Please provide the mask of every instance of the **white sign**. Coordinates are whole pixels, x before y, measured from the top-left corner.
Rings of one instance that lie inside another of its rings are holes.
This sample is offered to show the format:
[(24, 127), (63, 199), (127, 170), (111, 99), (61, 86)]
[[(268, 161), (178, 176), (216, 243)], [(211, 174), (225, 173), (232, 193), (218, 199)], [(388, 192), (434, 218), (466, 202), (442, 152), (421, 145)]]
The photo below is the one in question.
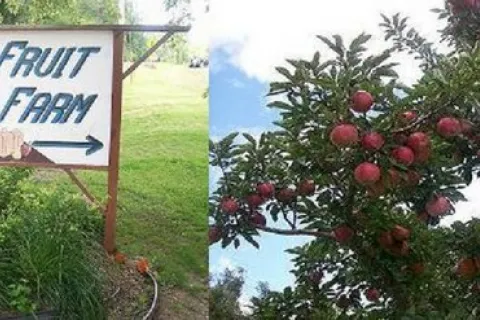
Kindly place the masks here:
[(112, 101), (113, 49), (113, 31), (42, 31), (38, 30), (26, 31), (6, 31), (0, 31), (0, 162), (47, 163), (51, 164), (68, 165), (107, 166), (109, 157)]

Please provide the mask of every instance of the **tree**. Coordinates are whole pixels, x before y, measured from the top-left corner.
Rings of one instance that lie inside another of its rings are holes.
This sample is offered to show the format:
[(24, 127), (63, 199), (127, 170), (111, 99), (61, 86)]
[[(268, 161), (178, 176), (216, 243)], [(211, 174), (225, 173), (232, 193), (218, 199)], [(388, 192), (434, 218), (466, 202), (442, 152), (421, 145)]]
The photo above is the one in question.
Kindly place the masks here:
[(0, 22), (4, 24), (91, 24), (114, 23), (118, 21), (119, 15), (119, 8), (116, 0), (82, 0), (78, 1), (70, 0), (66, 1), (62, 0), (11, 0), (7, 1), (1, 1), (0, 6)]
[[(126, 34), (126, 42), (125, 46), (126, 50), (125, 56), (127, 61), (134, 61), (138, 59), (142, 55), (143, 55), (148, 48), (147, 43), (147, 39), (143, 33), (136, 32)], [(137, 12), (132, 1), (128, 0), (125, 3), (125, 22), (128, 24), (139, 24), (140, 20)]]
[[(279, 130), (263, 133), (258, 140), (248, 134), (233, 133), (216, 142), (210, 141), (210, 164), (223, 172), (209, 202), (211, 224), (209, 233), (210, 243), (239, 247), (243, 240), (259, 248), (256, 238), (264, 231), (284, 236), (307, 235), (313, 239), (305, 245), (288, 250), (294, 261), (295, 286), (286, 288), (281, 292), (269, 292), (254, 300), (253, 317), (257, 319), (349, 319), (476, 319), (480, 312), (480, 219), (445, 227), (439, 224), (444, 217), (455, 213), (455, 203), (466, 200), (461, 192), (480, 172), (480, 94), (478, 76), (480, 69), (480, 48), (475, 40), (456, 35), (451, 27), (442, 31), (444, 37), (452, 40), (452, 54), (442, 55), (413, 28), (407, 29), (407, 19), (397, 14), (390, 18), (384, 16), (381, 25), (393, 47), (376, 55), (364, 56), (370, 36), (362, 33), (348, 45), (337, 35), (330, 38), (318, 36), (336, 55), (335, 59), (324, 61), (318, 51), (311, 60), (287, 60), (289, 66), (276, 68), (285, 80), (271, 83), (269, 96), (279, 98), (268, 105), (280, 111), (280, 119), (275, 123)], [(395, 51), (407, 51), (422, 61), (423, 76), (414, 86), (406, 86), (399, 82), (391, 57)], [(454, 20), (456, 14), (477, 9), (467, 6), (456, 12), (450, 4), (438, 13), (447, 12), (448, 19)], [(274, 225), (267, 225), (266, 214), (272, 218)]]
[(211, 276), (211, 286), (209, 292), (210, 297), (209, 310), (209, 318), (215, 320), (225, 320), (223, 319), (239, 320), (246, 319), (241, 310), (239, 301), (244, 283), (244, 271), (241, 269), (234, 270), (226, 269), (222, 273), (217, 276)]

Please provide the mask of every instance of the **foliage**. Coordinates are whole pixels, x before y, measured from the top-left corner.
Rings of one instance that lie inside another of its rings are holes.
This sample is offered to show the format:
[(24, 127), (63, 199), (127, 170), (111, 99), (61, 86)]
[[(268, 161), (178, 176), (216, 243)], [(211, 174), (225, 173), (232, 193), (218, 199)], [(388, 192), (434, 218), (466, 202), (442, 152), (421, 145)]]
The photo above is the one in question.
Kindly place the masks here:
[[(456, 213), (453, 204), (466, 200), (461, 192), (480, 172), (479, 91), (480, 49), (477, 45), (465, 46), (446, 56), (438, 54), (433, 46), (412, 29), (407, 30), (406, 19), (396, 15), (391, 18), (384, 17), (382, 25), (388, 39), (393, 41), (392, 48), (373, 56), (365, 56), (370, 36), (362, 33), (348, 45), (340, 36), (317, 37), (336, 54), (336, 59), (323, 61), (318, 51), (311, 60), (287, 60), (289, 66), (276, 68), (285, 80), (271, 83), (269, 96), (278, 98), (268, 106), (280, 111), (280, 119), (275, 122), (278, 130), (264, 133), (257, 139), (247, 134), (233, 133), (217, 142), (210, 141), (210, 164), (222, 171), (217, 190), (210, 196), (211, 243), (220, 241), (222, 246), (240, 246), (243, 240), (259, 248), (256, 238), (261, 231), (285, 235), (313, 235), (313, 240), (305, 245), (288, 250), (294, 261), (295, 287), (279, 292), (269, 292), (254, 301), (254, 315), (259, 319), (347, 319), (399, 319), (406, 316), (413, 319), (473, 319), (478, 311), (479, 293), (470, 293), (480, 282), (479, 220), (473, 220), (465, 224), (457, 223), (450, 228), (438, 226), (443, 217)], [(384, 138), (385, 144), (377, 151), (369, 151), (360, 143), (342, 147), (335, 144), (330, 132), (340, 124), (354, 124), (362, 138), (369, 132), (380, 133)], [(400, 83), (394, 69), (398, 65), (389, 59), (396, 50), (407, 50), (422, 61), (424, 75), (414, 86), (408, 87)], [(415, 152), (415, 163), (406, 164), (395, 160), (391, 152), (400, 145), (414, 132), (424, 132), (431, 142)], [(472, 127), (447, 138), (438, 132), (438, 122), (446, 116), (471, 122)], [(380, 168), (381, 178), (374, 184), (361, 184), (355, 173), (358, 165), (364, 162), (374, 163)], [(375, 98), (372, 110), (367, 113), (353, 111), (352, 97), (359, 91), (368, 91)], [(391, 244), (386, 245), (381, 236), (400, 226), (409, 233), (405, 239), (395, 241), (403, 247), (394, 250)], [(475, 277), (462, 278), (453, 271), (462, 258), (477, 262)], [(445, 197), (451, 205), (443, 214), (432, 214), (427, 204), (438, 197)], [(261, 183), (272, 183), (275, 188), (274, 197), (262, 195), (258, 188)], [(315, 194), (301, 194), (300, 184), (311, 179), (315, 184)], [(249, 202), (249, 196), (257, 194), (263, 197), (261, 205), (257, 208)], [(273, 225), (265, 225), (255, 218), (259, 214), (270, 215)], [(377, 291), (379, 299), (365, 300), (369, 288)], [(404, 120), (404, 112), (415, 112), (414, 120)], [(419, 175), (419, 182), (411, 182), (411, 174)], [(419, 152), (428, 151), (429, 156), (422, 160)], [(345, 237), (345, 228), (352, 233)], [(395, 181), (391, 171), (397, 174)], [(286, 196), (291, 188), (291, 197)]]
[(188, 62), (190, 57), (189, 51), (189, 47), (186, 34), (178, 33), (172, 36), (157, 52), (158, 61), (171, 63), (178, 64), (184, 64)]
[(209, 318), (215, 320), (221, 320), (226, 319), (237, 320), (246, 319), (240, 308), (239, 301), (244, 283), (244, 271), (241, 269), (234, 270), (226, 269), (220, 274), (213, 277), (211, 286), (209, 292), (210, 297), (209, 306)]
[[(126, 34), (125, 57), (127, 61), (135, 61), (145, 53), (148, 48), (147, 45), (147, 38), (143, 33), (139, 32), (131, 32)], [(140, 19), (134, 5), (132, 1), (128, 0), (125, 3), (125, 22), (128, 24), (140, 24)]]
[[(2, 213), (0, 221), (0, 309), (4, 311), (29, 312), (41, 311), (45, 308), (52, 308), (59, 312), (62, 319), (102, 319), (105, 315), (102, 296), (103, 284), (102, 273), (98, 271), (98, 264), (101, 260), (98, 242), (103, 219), (98, 213), (88, 208), (82, 199), (57, 188), (44, 188), (28, 180), (18, 183), (14, 173), (7, 174), (2, 170), (2, 176), (10, 176), (12, 183), (16, 183), (17, 189), (12, 192), (9, 199), (2, 198), (2, 207), (6, 208)], [(8, 180), (3, 178), (4, 183)]]
[(91, 24), (114, 23), (118, 21), (119, 15), (119, 11), (118, 4), (116, 0), (53, 0), (10, 0), (0, 2), (0, 22), (4, 24)]

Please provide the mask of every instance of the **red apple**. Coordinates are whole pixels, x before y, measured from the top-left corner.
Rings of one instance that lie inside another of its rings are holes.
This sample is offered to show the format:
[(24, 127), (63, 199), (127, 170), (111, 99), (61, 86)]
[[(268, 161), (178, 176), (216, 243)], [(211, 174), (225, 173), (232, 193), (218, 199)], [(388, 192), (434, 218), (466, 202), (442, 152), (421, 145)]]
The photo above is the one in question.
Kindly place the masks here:
[(306, 179), (308, 180), (303, 180), (298, 186), (297, 190), (299, 195), (304, 196), (310, 196), (314, 194), (315, 192), (315, 184), (313, 180), (310, 180)]
[(456, 119), (451, 117), (444, 117), (438, 121), (436, 128), (439, 135), (446, 138), (455, 136), (461, 133), (461, 126), (460, 122)]
[(472, 131), (473, 127), (473, 123), (468, 120), (464, 119), (460, 119), (460, 124), (461, 132), (466, 135), (469, 135)]
[(431, 154), (431, 150), (429, 149), (425, 149), (420, 151), (415, 152), (415, 163), (419, 164), (423, 164), (427, 162), (429, 159)]
[(442, 196), (434, 196), (426, 203), (425, 208), (429, 215), (434, 216), (434, 217), (446, 214), (451, 208), (451, 205), (447, 198)]
[(385, 187), (384, 183), (380, 180), (378, 180), (378, 181), (371, 185), (368, 185), (367, 188), (367, 193), (370, 197), (375, 198), (376, 198), (384, 194), (385, 192)]
[(411, 122), (417, 118), (417, 113), (414, 111), (407, 111), (401, 114), (401, 120), (404, 122)]
[(333, 129), (330, 134), (330, 141), (335, 145), (339, 147), (343, 147), (350, 146), (358, 142), (359, 138), (358, 130), (354, 125), (348, 124), (340, 124)]
[(263, 199), (260, 195), (256, 194), (251, 194), (246, 197), (246, 200), (250, 208), (254, 209), (261, 205), (262, 204), (264, 200)]
[(428, 135), (422, 132), (415, 132), (408, 136), (406, 143), (409, 148), (416, 152), (420, 152), (426, 149), (429, 149), (431, 144), (430, 137), (429, 139)]
[(394, 243), (394, 241), (392, 235), (390, 231), (384, 231), (386, 232), (382, 232), (377, 239), (377, 240), (382, 248), (387, 249), (391, 247)]
[(405, 165), (410, 165), (414, 162), (415, 158), (414, 152), (410, 148), (403, 146), (399, 146), (401, 147), (396, 147), (392, 152), (392, 157), (399, 163)]
[(366, 291), (365, 295), (367, 299), (368, 300), (374, 302), (379, 300), (380, 295), (378, 290), (374, 288), (370, 288)]
[(358, 90), (352, 97), (352, 109), (357, 112), (365, 112), (369, 111), (372, 106), (374, 101), (372, 96), (370, 93), (363, 90)]
[(385, 141), (382, 135), (376, 132), (370, 132), (363, 137), (361, 143), (363, 147), (367, 150), (371, 151), (375, 151), (381, 149), (385, 142)]
[(380, 179), (381, 175), (381, 174), (380, 170), (378, 166), (372, 163), (366, 162), (359, 164), (354, 171), (354, 177), (357, 182), (362, 185), (371, 185), (378, 181)]
[(322, 271), (320, 270), (314, 270), (313, 272), (312, 270), (308, 276), (309, 281), (315, 285), (319, 285), (320, 284), (322, 280), (324, 275)]
[(421, 179), (421, 175), (416, 171), (412, 170), (408, 170), (410, 171), (407, 171), (407, 179), (406, 184), (409, 186), (415, 186), (419, 184)]
[(334, 230), (335, 240), (342, 244), (348, 242), (354, 235), (354, 231), (350, 227), (343, 225), (344, 226), (340, 226), (335, 229)]
[(395, 240), (400, 241), (404, 241), (408, 239), (410, 235), (410, 230), (399, 225), (396, 225), (391, 231), (392, 236)]
[(400, 133), (397, 133), (393, 135), (393, 141), (399, 145), (404, 145), (408, 140), (408, 136), (404, 134)]
[(250, 217), (251, 221), (254, 225), (258, 225), (264, 227), (266, 226), (266, 220), (265, 216), (258, 212), (256, 212)]
[(210, 245), (219, 241), (222, 237), (221, 230), (216, 226), (211, 226), (209, 229), (209, 243)]
[(392, 188), (394, 188), (399, 185), (402, 179), (400, 174), (398, 170), (391, 168), (388, 171), (388, 172), (387, 176), (385, 180), (387, 187)]
[(222, 211), (226, 213), (233, 214), (238, 211), (239, 207), (238, 203), (232, 198), (224, 198), (221, 203), (221, 207)]
[(456, 267), (456, 274), (461, 277), (469, 279), (473, 278), (477, 272), (473, 259), (469, 258), (462, 258), (458, 263)]
[(266, 199), (271, 198), (273, 197), (275, 190), (275, 188), (273, 184), (269, 183), (262, 183), (258, 185), (257, 186), (257, 191), (260, 196)]
[(415, 275), (419, 275), (423, 273), (425, 270), (425, 265), (422, 263), (420, 261), (409, 266), (410, 271)]
[(288, 204), (294, 201), (296, 196), (296, 192), (293, 189), (289, 188), (283, 188), (285, 189), (281, 189), (276, 195), (277, 200), (282, 203), (287, 204)]
[(393, 255), (398, 256), (407, 256), (409, 253), (410, 249), (408, 243), (405, 241), (401, 241), (403, 242), (396, 242), (390, 247), (390, 251)]

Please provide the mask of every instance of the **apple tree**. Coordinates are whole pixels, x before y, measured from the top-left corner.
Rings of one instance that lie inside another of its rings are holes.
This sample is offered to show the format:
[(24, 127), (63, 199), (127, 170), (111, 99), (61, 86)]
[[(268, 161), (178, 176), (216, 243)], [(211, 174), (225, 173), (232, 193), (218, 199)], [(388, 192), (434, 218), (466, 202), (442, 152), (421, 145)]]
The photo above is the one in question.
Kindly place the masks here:
[[(442, 31), (445, 37), (459, 40), (451, 54), (442, 55), (413, 28), (407, 29), (406, 19), (396, 15), (391, 18), (382, 17), (386, 38), (394, 43), (392, 47), (375, 55), (366, 55), (370, 36), (362, 33), (347, 45), (339, 35), (331, 37), (317, 36), (335, 55), (335, 59), (325, 60), (318, 51), (310, 60), (287, 60), (289, 66), (276, 68), (284, 80), (271, 83), (269, 95), (273, 101), (267, 106), (278, 110), (281, 116), (275, 123), (277, 130), (263, 133), (258, 139), (248, 134), (233, 133), (218, 141), (210, 141), (210, 165), (222, 172), (217, 189), (210, 195), (209, 212), (211, 224), (209, 232), (210, 244), (225, 247), (249, 244), (259, 248), (258, 237), (265, 232), (285, 237), (302, 235), (312, 237), (308, 244), (287, 250), (294, 262), (295, 285), (280, 292), (272, 292), (254, 300), (253, 317), (260, 319), (401, 319), (476, 319), (480, 314), (480, 221), (473, 218), (466, 223), (456, 222), (450, 226), (440, 224), (443, 218), (456, 214), (455, 204), (466, 200), (462, 192), (480, 173), (480, 47), (470, 37), (466, 43), (457, 29), (448, 28)], [(406, 49), (422, 61), (423, 77), (412, 86), (402, 85), (394, 69), (401, 66), (392, 61), (392, 53)], [(473, 8), (453, 10), (451, 3), (438, 13), (451, 16)]]

